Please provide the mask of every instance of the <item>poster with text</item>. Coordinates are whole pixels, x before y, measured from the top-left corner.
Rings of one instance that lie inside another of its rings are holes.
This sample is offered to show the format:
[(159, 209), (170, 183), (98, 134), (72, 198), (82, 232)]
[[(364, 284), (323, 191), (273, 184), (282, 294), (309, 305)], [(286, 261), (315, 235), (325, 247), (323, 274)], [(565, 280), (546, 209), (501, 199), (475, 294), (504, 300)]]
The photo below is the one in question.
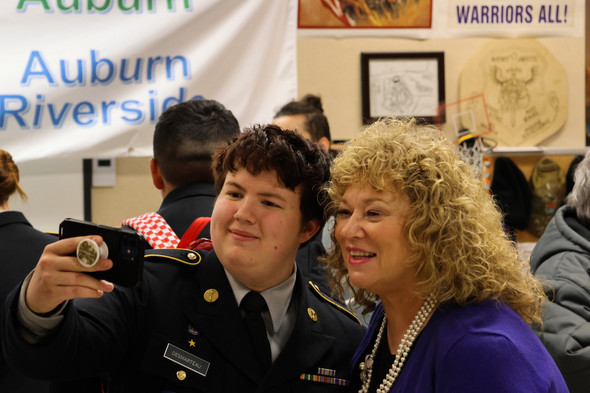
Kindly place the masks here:
[(91, 158), (152, 155), (152, 135), (155, 124), (162, 111), (178, 102), (201, 98), (213, 99), (222, 103), (236, 115), (242, 128), (257, 123), (268, 122), (280, 106), (297, 96), (296, 33), (297, 0), (266, 1), (262, 0), (84, 0), (66, 1), (44, 0), (9, 0), (0, 2), (0, 62), (0, 147), (10, 152), (17, 162), (43, 158), (60, 157)]

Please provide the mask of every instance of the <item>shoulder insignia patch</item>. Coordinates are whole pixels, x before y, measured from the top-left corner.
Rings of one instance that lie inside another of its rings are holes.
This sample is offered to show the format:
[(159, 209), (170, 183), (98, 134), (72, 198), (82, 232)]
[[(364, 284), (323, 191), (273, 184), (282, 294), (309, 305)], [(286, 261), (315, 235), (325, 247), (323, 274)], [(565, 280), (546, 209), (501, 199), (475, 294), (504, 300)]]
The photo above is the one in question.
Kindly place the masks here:
[(147, 262), (175, 262), (193, 266), (200, 264), (203, 259), (203, 255), (202, 252), (196, 250), (180, 249), (151, 249), (145, 251), (145, 255), (144, 260)]
[(360, 321), (356, 316), (356, 315), (349, 310), (342, 306), (337, 303), (328, 296), (324, 294), (320, 291), (319, 287), (310, 280), (308, 283), (313, 292), (323, 300), (328, 303), (333, 307), (344, 313), (346, 315), (353, 320), (362, 325)]

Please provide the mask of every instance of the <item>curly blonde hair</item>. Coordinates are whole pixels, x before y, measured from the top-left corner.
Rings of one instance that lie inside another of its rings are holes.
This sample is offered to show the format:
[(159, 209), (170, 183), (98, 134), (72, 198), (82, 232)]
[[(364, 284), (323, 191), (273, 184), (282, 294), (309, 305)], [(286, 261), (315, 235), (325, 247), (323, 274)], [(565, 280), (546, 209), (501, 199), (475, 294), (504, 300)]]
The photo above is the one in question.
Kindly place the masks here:
[[(420, 125), (413, 119), (382, 119), (369, 126), (360, 134), (348, 142), (336, 158), (331, 169), (331, 180), (326, 189), (331, 199), (328, 208), (328, 215), (335, 215), (346, 188), (354, 184), (369, 187), (377, 191), (400, 192), (408, 198), (410, 205), (403, 231), (412, 253), (409, 262), (415, 268), (420, 281), (416, 294), (425, 298), (432, 292), (441, 303), (454, 302), (463, 306), (470, 302), (480, 302), (487, 299), (496, 299), (508, 305), (529, 324), (541, 322), (541, 305), (546, 298), (541, 284), (531, 273), (527, 262), (520, 259), (517, 250), (503, 229), (501, 212), (486, 190), (482, 180), (476, 176), (476, 169), (466, 163), (456, 147), (434, 126)], [(352, 289), (356, 303), (364, 308), (363, 314), (374, 309), (377, 296), (362, 288), (356, 288), (351, 284), (341, 250), (334, 234), (337, 223), (330, 233), (335, 246), (324, 260), (332, 274), (332, 286), (341, 295), (344, 291), (344, 284)]]

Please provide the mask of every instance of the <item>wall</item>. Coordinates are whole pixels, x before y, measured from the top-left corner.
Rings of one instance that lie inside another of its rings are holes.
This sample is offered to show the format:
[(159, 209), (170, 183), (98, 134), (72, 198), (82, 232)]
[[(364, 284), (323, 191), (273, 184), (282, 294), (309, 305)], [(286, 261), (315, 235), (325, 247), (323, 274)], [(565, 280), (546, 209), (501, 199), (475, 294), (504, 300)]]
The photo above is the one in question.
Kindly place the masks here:
[[(447, 102), (458, 101), (458, 78), (463, 65), (487, 39), (479, 38), (444, 40), (416, 40), (385, 38), (300, 38), (298, 40), (298, 87), (300, 94), (313, 93), (322, 95), (326, 113), (331, 125), (333, 139), (349, 139), (362, 127), (361, 109), (360, 52), (441, 51), (445, 51), (445, 81)], [(161, 200), (151, 181), (148, 166), (148, 159), (120, 158), (117, 162), (117, 184), (114, 188), (92, 189), (93, 220), (104, 224), (117, 225), (125, 218), (157, 209)], [(584, 39), (568, 38), (540, 38), (541, 42), (559, 59), (568, 59), (566, 66), (570, 83), (568, 120), (560, 132), (543, 143), (551, 146), (584, 146), (584, 113), (584, 67), (571, 65), (584, 63)]]
[(120, 158), (116, 160), (116, 185), (112, 187), (92, 187), (92, 220), (98, 223), (115, 226), (119, 226), (124, 219), (137, 216), (147, 212), (157, 210), (162, 200), (161, 194), (153, 185), (149, 169), (149, 157), (143, 158)]
[[(473, 38), (445, 40), (415, 40), (384, 38), (353, 38), (343, 39), (321, 38), (300, 38), (298, 42), (298, 56), (299, 90), (301, 94), (309, 92), (321, 94), (324, 102), (327, 116), (334, 131), (333, 139), (349, 139), (362, 127), (361, 115), (360, 52), (418, 52), (441, 51), (445, 52), (445, 82), (447, 103), (457, 101), (460, 72), (465, 64), (489, 38)], [(549, 146), (584, 146), (584, 135), (578, 131), (584, 128), (584, 80), (585, 76), (583, 68), (584, 39), (566, 38), (544, 38), (539, 40), (558, 59), (568, 59), (568, 63), (564, 63), (570, 83), (568, 120), (560, 132), (542, 143)], [(572, 66), (577, 62), (578, 66)]]
[(52, 159), (50, 163), (45, 160), (41, 160), (18, 163), (21, 186), (29, 196), (26, 201), (20, 199), (16, 192), (10, 199), (10, 209), (22, 211), (33, 226), (44, 231), (57, 233), (59, 224), (65, 217), (72, 217), (82, 219), (84, 215), (84, 202), (82, 160), (69, 158)]

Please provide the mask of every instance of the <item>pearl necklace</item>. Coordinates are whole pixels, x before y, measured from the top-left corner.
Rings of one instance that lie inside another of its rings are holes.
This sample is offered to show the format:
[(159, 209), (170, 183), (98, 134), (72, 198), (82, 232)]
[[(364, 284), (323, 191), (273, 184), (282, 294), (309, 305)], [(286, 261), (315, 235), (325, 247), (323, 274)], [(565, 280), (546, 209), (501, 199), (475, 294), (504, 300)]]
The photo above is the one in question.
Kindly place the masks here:
[[(400, 343), (393, 363), (389, 371), (376, 391), (376, 393), (389, 393), (403, 366), (409, 351), (413, 343), (430, 313), (435, 307), (437, 303), (432, 293), (421, 306), (403, 337)], [(381, 325), (371, 354), (366, 356), (365, 361), (358, 364), (361, 371), (361, 379), (364, 383), (358, 393), (368, 393), (369, 386), (371, 381), (372, 371), (375, 356), (385, 329), (387, 318), (385, 316)]]

